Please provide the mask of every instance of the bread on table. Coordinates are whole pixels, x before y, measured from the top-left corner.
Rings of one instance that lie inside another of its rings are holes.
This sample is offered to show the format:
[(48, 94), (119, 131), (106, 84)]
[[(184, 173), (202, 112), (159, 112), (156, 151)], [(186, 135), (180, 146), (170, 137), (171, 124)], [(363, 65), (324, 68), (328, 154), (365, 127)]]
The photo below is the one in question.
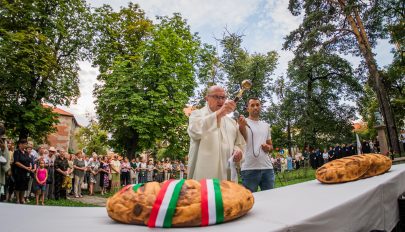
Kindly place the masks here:
[(362, 155), (357, 155), (341, 158), (327, 163), (317, 169), (316, 173), (316, 177), (320, 182), (325, 183), (340, 183), (357, 180), (363, 178), (365, 178), (382, 174), (389, 170), (391, 168), (392, 162), (388, 157), (378, 154), (364, 154)]
[(370, 159), (371, 163), (370, 167), (367, 171), (361, 178), (365, 178), (374, 176), (382, 174), (386, 172), (391, 168), (392, 164), (392, 160), (388, 157), (383, 155), (377, 154), (366, 154), (361, 156), (365, 156)]
[(325, 183), (339, 183), (351, 181), (355, 180), (361, 177), (369, 168), (371, 163), (368, 159), (361, 157), (351, 156), (331, 161), (318, 168), (316, 172), (316, 177), (320, 182)]
[[(162, 183), (154, 182), (150, 182), (138, 188), (135, 192), (133, 188), (125, 188), (107, 200), (107, 211), (109, 216), (116, 221), (129, 224), (134, 224), (147, 225), (154, 227), (149, 220), (152, 214), (151, 213), (157, 198), (165, 183), (166, 181)], [(179, 227), (202, 226), (201, 182), (191, 179), (185, 180), (179, 193), (174, 214), (172, 218), (170, 227)], [(230, 181), (217, 181), (219, 187), (222, 194), (223, 214), (223, 221), (229, 221), (240, 217), (247, 213), (252, 207), (254, 203), (254, 199), (252, 193), (242, 186)], [(165, 228), (170, 226), (161, 226)]]

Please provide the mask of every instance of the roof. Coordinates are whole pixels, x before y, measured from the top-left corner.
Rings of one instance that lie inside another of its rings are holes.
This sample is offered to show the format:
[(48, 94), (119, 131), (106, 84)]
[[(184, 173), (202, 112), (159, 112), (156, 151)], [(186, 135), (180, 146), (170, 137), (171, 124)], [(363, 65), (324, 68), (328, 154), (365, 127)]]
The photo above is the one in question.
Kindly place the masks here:
[(46, 108), (52, 108), (52, 112), (54, 113), (58, 113), (56, 114), (67, 116), (74, 117), (74, 115), (68, 112), (57, 107), (53, 107), (49, 105), (45, 104), (42, 105)]
[(74, 117), (74, 115), (68, 112), (56, 107), (57, 108), (53, 108), (53, 112), (61, 115), (67, 116)]
[(65, 116), (71, 117), (73, 118), (75, 123), (77, 124), (75, 125), (81, 126), (77, 121), (75, 117), (72, 113), (68, 112), (57, 107), (55, 107), (45, 104), (42, 105), (46, 108), (52, 108), (52, 112), (60, 115)]

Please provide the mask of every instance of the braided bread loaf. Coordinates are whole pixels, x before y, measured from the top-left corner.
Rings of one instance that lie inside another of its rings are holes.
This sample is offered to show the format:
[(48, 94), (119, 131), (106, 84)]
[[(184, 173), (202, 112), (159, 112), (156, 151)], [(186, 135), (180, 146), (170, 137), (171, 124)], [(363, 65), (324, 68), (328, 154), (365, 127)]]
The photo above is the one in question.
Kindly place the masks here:
[[(109, 216), (116, 221), (129, 224), (134, 224), (147, 225), (151, 227), (181, 227), (198, 226), (210, 224), (214, 224), (235, 219), (244, 215), (251, 209), (254, 203), (254, 199), (252, 193), (241, 185), (228, 181), (216, 181), (218, 188), (221, 194), (218, 195), (222, 198), (222, 203), (223, 211), (216, 211), (217, 218), (222, 212), (222, 221), (212, 221), (212, 213), (209, 219), (203, 217), (209, 208), (202, 206), (202, 202), (207, 201), (207, 197), (202, 196), (202, 183), (206, 183), (191, 180), (185, 180), (179, 188), (178, 198), (174, 204), (173, 214), (170, 219), (165, 219), (165, 223), (169, 220), (168, 224), (159, 225), (158, 221), (161, 213), (159, 209), (155, 209), (156, 205), (163, 204), (166, 200), (161, 197), (168, 193), (161, 193), (165, 191), (169, 193), (169, 181), (172, 185), (176, 180), (166, 181), (162, 183), (154, 182), (149, 182), (142, 186), (126, 187), (107, 200), (107, 211)], [(202, 180), (207, 182), (211, 180)], [(134, 187), (138, 187), (135, 191)]]
[(377, 154), (365, 154), (361, 155), (357, 155), (346, 157), (329, 162), (317, 169), (316, 173), (316, 177), (320, 182), (325, 183), (340, 183), (357, 180), (363, 178), (365, 178), (382, 174), (389, 170), (391, 168), (392, 162), (389, 158), (383, 155)]

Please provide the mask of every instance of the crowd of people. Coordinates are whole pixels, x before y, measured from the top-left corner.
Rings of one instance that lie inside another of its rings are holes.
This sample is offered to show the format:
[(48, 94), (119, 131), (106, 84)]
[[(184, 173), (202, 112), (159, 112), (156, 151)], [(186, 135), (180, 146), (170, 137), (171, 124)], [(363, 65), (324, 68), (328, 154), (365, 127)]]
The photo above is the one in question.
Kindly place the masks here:
[(45, 199), (53, 199), (57, 200), (72, 197), (79, 198), (83, 197), (83, 190), (90, 195), (94, 195), (96, 188), (100, 190), (102, 196), (108, 192), (115, 193), (123, 186), (130, 184), (144, 183), (152, 181), (162, 182), (171, 178), (186, 178), (186, 166), (182, 161), (176, 160), (172, 161), (168, 158), (156, 162), (152, 159), (138, 158), (130, 160), (113, 153), (102, 156), (94, 153), (89, 156), (80, 151), (74, 154), (69, 153), (63, 149), (58, 149), (45, 145), (41, 145), (34, 149), (33, 144), (24, 139), (18, 141), (16, 149), (13, 142), (3, 143), (1, 149), (2, 157), (8, 157), (7, 164), (0, 165), (0, 189), (1, 201), (15, 202), (23, 204), (35, 198), (36, 204), (45, 204)]

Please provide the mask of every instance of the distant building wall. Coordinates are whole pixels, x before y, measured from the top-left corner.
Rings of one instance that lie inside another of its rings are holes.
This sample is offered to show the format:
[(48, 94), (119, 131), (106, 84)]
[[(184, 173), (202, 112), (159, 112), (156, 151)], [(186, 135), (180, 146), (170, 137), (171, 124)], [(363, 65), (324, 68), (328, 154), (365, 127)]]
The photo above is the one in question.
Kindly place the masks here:
[(47, 139), (49, 146), (53, 146), (57, 149), (63, 149), (68, 151), (70, 150), (74, 152), (78, 151), (78, 144), (75, 138), (75, 133), (80, 127), (80, 126), (75, 119), (73, 115), (67, 112), (61, 110), (57, 108), (54, 108), (54, 112), (59, 114), (58, 118), (59, 122), (56, 126), (55, 124), (56, 132), (48, 135)]

